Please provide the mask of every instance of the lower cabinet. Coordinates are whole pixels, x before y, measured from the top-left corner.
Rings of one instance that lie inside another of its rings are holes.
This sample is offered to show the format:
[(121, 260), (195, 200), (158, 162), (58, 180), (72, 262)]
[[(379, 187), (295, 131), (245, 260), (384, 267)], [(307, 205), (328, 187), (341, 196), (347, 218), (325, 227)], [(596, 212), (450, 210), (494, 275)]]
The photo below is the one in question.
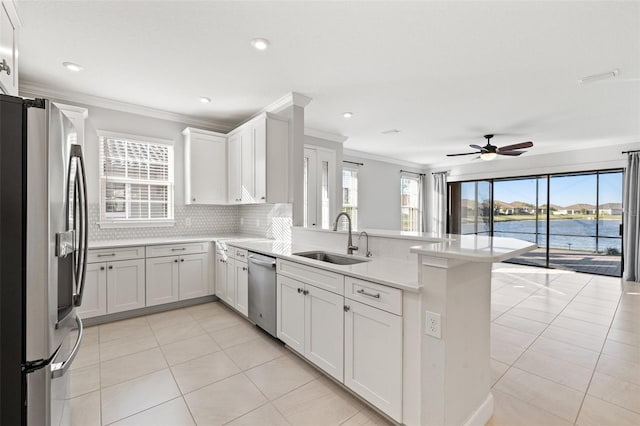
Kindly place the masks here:
[(147, 306), (151, 306), (178, 301), (179, 299), (179, 256), (151, 258), (146, 260), (146, 302)]
[(208, 253), (200, 253), (198, 254), (193, 254), (180, 256), (179, 269), (179, 300), (182, 300), (205, 296), (209, 293), (208, 274)]
[(82, 304), (77, 310), (78, 314), (83, 318), (89, 318), (107, 314), (107, 298), (106, 294), (107, 282), (107, 277), (106, 262), (94, 263), (87, 264), (85, 287), (83, 293)]
[(129, 260), (111, 262), (107, 262), (107, 313), (113, 313), (145, 307), (145, 261), (141, 259)]
[(344, 297), (340, 295), (279, 275), (277, 281), (277, 299), (278, 337), (295, 350), (301, 353), (310, 361), (338, 380), (343, 381), (343, 340), (344, 332), (343, 319)]
[(222, 300), (225, 300), (226, 296), (227, 278), (227, 262), (226, 255), (219, 251), (216, 251), (215, 262), (215, 295)]
[(226, 266), (226, 284), (223, 301), (227, 303), (230, 307), (235, 307), (236, 287), (236, 271), (234, 263), (234, 259), (228, 257), (225, 262)]
[(358, 394), (397, 421), (402, 422), (402, 317), (358, 302), (346, 299), (345, 303), (344, 326), (344, 384)]
[(238, 260), (234, 260), (235, 278), (235, 293), (234, 308), (244, 315), (248, 317), (248, 267), (247, 263)]

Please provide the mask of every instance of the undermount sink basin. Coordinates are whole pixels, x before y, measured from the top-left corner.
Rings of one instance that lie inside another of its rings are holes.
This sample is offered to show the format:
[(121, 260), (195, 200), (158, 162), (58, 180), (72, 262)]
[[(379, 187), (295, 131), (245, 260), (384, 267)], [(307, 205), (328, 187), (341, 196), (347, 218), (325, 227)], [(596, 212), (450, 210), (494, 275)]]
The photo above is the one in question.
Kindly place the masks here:
[(361, 263), (369, 261), (365, 259), (343, 255), (339, 255), (322, 251), (310, 251), (306, 252), (293, 253), (293, 255), (300, 256), (324, 262), (341, 265), (348, 265)]

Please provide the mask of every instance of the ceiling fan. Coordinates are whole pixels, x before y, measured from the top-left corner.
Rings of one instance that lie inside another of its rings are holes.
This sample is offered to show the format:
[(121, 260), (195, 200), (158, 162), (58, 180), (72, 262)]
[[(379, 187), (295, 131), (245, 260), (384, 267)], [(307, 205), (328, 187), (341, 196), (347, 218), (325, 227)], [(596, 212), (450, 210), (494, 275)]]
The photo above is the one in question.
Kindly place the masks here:
[(496, 155), (519, 156), (527, 151), (517, 151), (520, 149), (529, 148), (533, 146), (533, 142), (529, 141), (500, 147), (491, 144), (490, 141), (494, 136), (493, 134), (488, 134), (483, 136), (487, 140), (487, 144), (483, 147), (473, 144), (469, 146), (480, 151), (456, 154), (447, 154), (447, 156), (458, 156), (480, 154), (480, 159), (488, 161), (492, 160), (498, 156)]

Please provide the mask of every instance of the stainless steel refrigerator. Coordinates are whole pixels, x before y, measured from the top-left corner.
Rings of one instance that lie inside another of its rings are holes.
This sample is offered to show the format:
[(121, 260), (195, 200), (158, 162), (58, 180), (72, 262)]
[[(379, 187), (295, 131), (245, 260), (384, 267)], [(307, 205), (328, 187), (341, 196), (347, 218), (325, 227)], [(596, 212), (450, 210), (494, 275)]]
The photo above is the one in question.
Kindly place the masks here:
[(0, 425), (61, 425), (70, 423), (70, 367), (78, 351), (82, 336), (82, 322), (75, 312), (81, 304), (85, 278), (87, 245), (87, 194), (82, 147), (77, 144), (78, 132), (69, 118), (52, 102), (40, 99), (29, 99), (0, 95), (0, 378)]

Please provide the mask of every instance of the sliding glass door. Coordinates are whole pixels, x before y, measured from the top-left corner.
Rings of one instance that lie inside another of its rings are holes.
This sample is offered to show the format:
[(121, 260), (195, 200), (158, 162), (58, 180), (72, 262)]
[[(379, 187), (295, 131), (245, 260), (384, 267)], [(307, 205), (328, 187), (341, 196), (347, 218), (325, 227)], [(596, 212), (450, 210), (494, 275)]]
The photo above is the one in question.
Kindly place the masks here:
[[(563, 269), (621, 277), (622, 269), (621, 247), (622, 200), (623, 170), (610, 170), (583, 173), (563, 174), (451, 183), (449, 188), (450, 200), (449, 228), (451, 233), (486, 235), (516, 238), (538, 244), (537, 250), (509, 260), (514, 263)], [(488, 201), (490, 208), (489, 215), (484, 207)]]

